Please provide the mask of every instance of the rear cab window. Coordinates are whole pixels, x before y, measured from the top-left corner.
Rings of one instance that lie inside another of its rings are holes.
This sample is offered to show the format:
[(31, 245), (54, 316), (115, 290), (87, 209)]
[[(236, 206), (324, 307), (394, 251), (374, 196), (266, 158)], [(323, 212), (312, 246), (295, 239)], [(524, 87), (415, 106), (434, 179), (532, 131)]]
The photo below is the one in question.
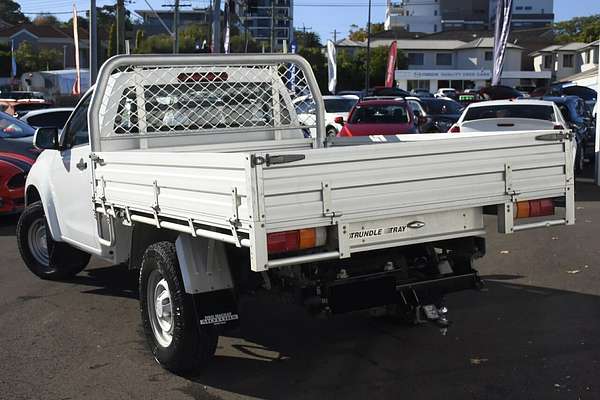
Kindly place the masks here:
[(368, 105), (359, 105), (355, 108), (350, 121), (351, 124), (383, 124), (408, 123), (410, 119), (408, 112), (407, 106), (403, 104), (388, 104), (374, 105), (370, 104)]
[(520, 104), (508, 104), (506, 105), (498, 105), (471, 107), (466, 112), (463, 120), (468, 121), (484, 119), (505, 118), (517, 118), (542, 120), (554, 122), (556, 118), (553, 107), (544, 105)]

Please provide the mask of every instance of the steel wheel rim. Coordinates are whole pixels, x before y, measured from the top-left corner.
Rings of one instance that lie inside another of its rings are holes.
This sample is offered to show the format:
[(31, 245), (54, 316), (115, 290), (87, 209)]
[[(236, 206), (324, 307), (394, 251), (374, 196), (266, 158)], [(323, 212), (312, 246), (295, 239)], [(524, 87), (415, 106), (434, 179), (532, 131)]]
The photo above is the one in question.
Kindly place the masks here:
[(43, 218), (39, 218), (32, 223), (29, 228), (27, 237), (28, 241), (28, 246), (33, 257), (38, 263), (46, 267), (49, 267), (49, 260), (47, 234), (46, 225)]
[(147, 307), (154, 336), (159, 345), (166, 348), (171, 344), (173, 337), (174, 319), (171, 295), (167, 281), (162, 276), (159, 271), (154, 270), (149, 277), (147, 287)]

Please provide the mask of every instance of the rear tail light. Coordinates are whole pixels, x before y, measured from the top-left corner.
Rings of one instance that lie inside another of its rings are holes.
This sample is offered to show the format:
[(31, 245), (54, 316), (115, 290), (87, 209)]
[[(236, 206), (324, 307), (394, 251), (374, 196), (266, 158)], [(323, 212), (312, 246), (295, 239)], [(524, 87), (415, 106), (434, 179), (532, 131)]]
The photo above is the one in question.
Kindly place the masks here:
[(294, 251), (308, 249), (323, 246), (326, 242), (326, 227), (319, 227), (317, 228), (310, 228), (291, 231), (269, 233), (267, 236), (267, 246), (269, 254), (274, 254)]
[(461, 127), (457, 125), (453, 125), (449, 130), (448, 132), (453, 133), (459, 133), (461, 132), (460, 128)]
[(539, 200), (534, 200), (518, 202), (516, 209), (516, 218), (526, 218), (546, 216), (554, 215), (555, 211), (555, 207), (553, 199), (541, 199)]
[(564, 130), (564, 127), (560, 124), (555, 124), (553, 127), (554, 130)]

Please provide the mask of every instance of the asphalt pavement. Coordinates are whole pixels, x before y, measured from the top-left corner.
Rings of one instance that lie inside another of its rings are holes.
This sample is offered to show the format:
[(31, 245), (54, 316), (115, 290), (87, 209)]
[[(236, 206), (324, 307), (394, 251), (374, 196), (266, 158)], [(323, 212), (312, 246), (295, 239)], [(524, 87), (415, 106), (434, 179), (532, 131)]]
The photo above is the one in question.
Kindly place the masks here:
[(504, 236), (496, 233), (495, 218), (488, 218), (488, 255), (476, 265), (487, 284), (481, 292), (469, 291), (448, 296), (447, 303), (453, 323), (445, 336), (433, 325), (408, 326), (359, 313), (317, 320), (293, 305), (274, 303), (266, 298), (246, 299), (241, 304), (242, 325), (238, 330), (221, 339), (213, 365), (192, 376), (176, 376), (162, 369), (152, 358), (141, 332), (135, 277), (125, 269), (94, 260), (88, 269), (70, 282), (49, 282), (38, 279), (27, 270), (20, 259), (14, 238), (16, 217), (3, 217), (0, 221), (0, 399), (318, 399), (600, 399), (600, 189), (588, 183), (577, 182), (577, 226), (542, 229)]

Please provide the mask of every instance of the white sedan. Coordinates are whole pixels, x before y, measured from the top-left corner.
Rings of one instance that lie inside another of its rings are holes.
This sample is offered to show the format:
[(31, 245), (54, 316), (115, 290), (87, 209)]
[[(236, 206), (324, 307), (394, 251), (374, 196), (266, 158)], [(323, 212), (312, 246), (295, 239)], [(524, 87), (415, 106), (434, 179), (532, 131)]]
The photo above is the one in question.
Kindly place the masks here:
[(464, 111), (458, 121), (448, 131), (452, 133), (465, 132), (486, 132), (509, 131), (554, 130), (562, 130), (568, 126), (555, 102), (539, 100), (496, 100), (470, 104)]
[[(326, 133), (328, 137), (335, 137), (342, 127), (339, 123), (335, 122), (335, 118), (342, 117), (344, 121), (348, 119), (348, 115), (351, 110), (358, 101), (360, 97), (353, 95), (335, 96), (323, 96), (325, 108), (325, 119)], [(313, 99), (303, 96), (294, 101), (294, 105), (299, 118), (302, 124), (309, 126), (314, 125), (316, 120)], [(310, 132), (312, 137), (316, 137), (316, 130), (311, 127)]]

